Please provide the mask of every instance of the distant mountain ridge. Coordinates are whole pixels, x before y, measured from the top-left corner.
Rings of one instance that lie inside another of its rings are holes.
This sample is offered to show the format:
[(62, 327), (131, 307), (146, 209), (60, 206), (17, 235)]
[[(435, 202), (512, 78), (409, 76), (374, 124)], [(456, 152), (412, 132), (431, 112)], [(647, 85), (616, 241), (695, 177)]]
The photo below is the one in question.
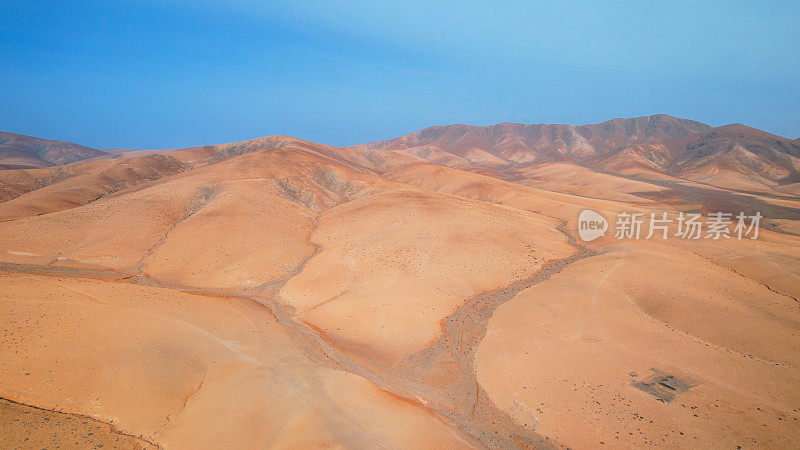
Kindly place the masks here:
[(67, 164), (95, 157), (106, 155), (106, 152), (81, 145), (62, 141), (58, 141), (5, 132), (0, 132), (0, 168), (10, 169), (21, 168), (36, 168)]
[(684, 138), (695, 133), (713, 128), (699, 122), (662, 115), (655, 115), (628, 119), (614, 119), (598, 124), (584, 125), (503, 123), (489, 126), (452, 125), (431, 127), (390, 140), (354, 146), (360, 148), (400, 150), (429, 144), (458, 155), (468, 151), (470, 147), (483, 149), (510, 162), (520, 163), (543, 162), (571, 157), (581, 160), (612, 153), (632, 144), (642, 144), (653, 138)]
[(568, 161), (598, 170), (620, 173), (630, 173), (643, 170), (699, 178), (727, 171), (737, 172), (751, 179), (778, 184), (800, 182), (800, 141), (785, 138), (739, 124), (714, 127), (695, 121), (659, 114), (625, 119), (619, 118), (596, 124), (580, 125), (503, 123), (491, 126), (454, 125), (430, 127), (391, 140), (357, 145), (352, 148), (392, 150), (422, 159), (457, 168), (512, 169), (550, 162)]
[[(739, 124), (714, 127), (692, 120), (659, 114), (633, 118), (618, 118), (595, 124), (579, 125), (502, 123), (490, 126), (450, 125), (429, 127), (394, 139), (347, 147), (351, 151), (365, 151), (386, 150), (420, 160), (463, 170), (501, 172), (509, 175), (544, 163), (567, 162), (580, 165), (597, 171), (633, 176), (647, 176), (654, 173), (723, 186), (744, 185), (729, 182), (733, 178), (768, 186), (778, 186), (800, 182), (800, 139), (792, 140)], [(103, 151), (71, 143), (0, 132), (0, 169), (34, 168), (65, 164), (110, 154)], [(217, 158), (281, 145), (276, 141), (296, 139), (283, 136), (275, 136), (236, 143), (202, 147), (220, 152)]]

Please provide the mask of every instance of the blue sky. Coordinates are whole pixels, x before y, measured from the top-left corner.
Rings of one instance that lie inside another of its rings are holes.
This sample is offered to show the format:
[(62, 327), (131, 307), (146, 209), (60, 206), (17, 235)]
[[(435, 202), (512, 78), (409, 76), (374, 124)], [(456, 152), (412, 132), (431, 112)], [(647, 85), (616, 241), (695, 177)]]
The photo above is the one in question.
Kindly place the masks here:
[(0, 1), (0, 130), (75, 142), (99, 148), (170, 148), (238, 141), (266, 135), (285, 134), (333, 145), (347, 145), (394, 137), (432, 125), (459, 123), (484, 125), (505, 122), (594, 124), (611, 118), (665, 113), (717, 125), (739, 122), (791, 138), (800, 138), (800, 2), (680, 2), (621, 2), (439, 1), (293, 1), (281, 2), (180, 0), (148, 1)]

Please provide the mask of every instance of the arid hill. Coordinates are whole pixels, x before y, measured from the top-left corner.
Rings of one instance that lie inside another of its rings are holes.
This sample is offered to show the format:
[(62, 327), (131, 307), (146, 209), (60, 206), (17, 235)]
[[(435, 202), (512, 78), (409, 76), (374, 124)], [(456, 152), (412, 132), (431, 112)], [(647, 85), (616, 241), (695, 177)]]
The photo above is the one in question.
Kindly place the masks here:
[[(243, 142), (146, 153), (132, 151), (59, 166), (0, 171), (0, 447), (115, 446), (124, 448), (271, 447), (423, 448), (684, 447), (799, 447), (800, 412), (800, 199), (792, 170), (798, 156), (795, 142), (738, 125), (715, 128), (665, 115), (583, 126), (502, 124), (493, 127), (439, 126), (386, 142), (339, 148), (285, 136), (271, 136)], [(704, 226), (713, 210), (762, 214), (758, 239), (681, 239), (676, 221), (680, 213), (702, 212)], [(663, 235), (617, 240), (613, 223), (623, 212), (670, 217)], [(577, 216), (589, 208), (611, 222), (607, 235), (586, 243), (579, 238)]]
[(12, 169), (46, 167), (71, 163), (108, 154), (92, 148), (67, 142), (44, 139), (6, 132), (0, 132), (0, 169)]
[(725, 186), (729, 183), (720, 172), (769, 186), (792, 184), (800, 181), (800, 146), (797, 142), (738, 124), (714, 128), (698, 122), (664, 115), (654, 115), (627, 119), (614, 119), (598, 124), (576, 126), (572, 125), (524, 124), (504, 123), (486, 127), (459, 125), (431, 127), (392, 140), (359, 145), (359, 149), (383, 149), (396, 151), (421, 159), (461, 169), (476, 170), (514, 171), (547, 162), (567, 162), (606, 172), (640, 176), (655, 173), (694, 179)]

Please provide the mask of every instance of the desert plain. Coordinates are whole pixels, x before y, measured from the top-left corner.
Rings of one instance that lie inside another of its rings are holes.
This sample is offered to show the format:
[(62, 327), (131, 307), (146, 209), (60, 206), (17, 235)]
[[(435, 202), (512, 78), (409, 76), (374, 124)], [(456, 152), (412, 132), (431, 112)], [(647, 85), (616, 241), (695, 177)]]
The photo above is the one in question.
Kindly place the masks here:
[[(339, 148), (285, 136), (175, 150), (108, 151), (6, 133), (0, 138), (0, 448), (319, 448), (602, 448), (606, 447), (799, 448), (800, 436), (800, 143), (738, 124), (715, 127), (659, 114), (591, 125), (500, 124), (488, 127), (457, 125), (429, 128), (392, 140)], [(706, 227), (715, 212), (761, 217), (755, 236), (729, 237), (680, 238), (677, 217), (697, 213)], [(660, 231), (648, 238), (647, 222), (639, 238), (616, 238), (614, 226), (621, 214), (669, 217), (665, 240)], [(605, 236), (587, 242), (580, 238), (578, 217), (592, 209), (610, 222)]]

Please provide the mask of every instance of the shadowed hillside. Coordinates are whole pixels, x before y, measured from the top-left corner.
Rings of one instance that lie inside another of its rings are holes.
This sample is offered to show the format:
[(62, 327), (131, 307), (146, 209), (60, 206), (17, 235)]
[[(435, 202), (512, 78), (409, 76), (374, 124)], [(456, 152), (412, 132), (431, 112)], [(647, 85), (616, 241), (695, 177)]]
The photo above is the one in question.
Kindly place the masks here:
[(73, 143), (38, 138), (12, 133), (0, 132), (0, 169), (32, 168), (66, 164), (108, 154), (105, 152)]
[(721, 173), (772, 186), (800, 182), (800, 146), (797, 142), (738, 124), (714, 128), (698, 122), (664, 115), (654, 115), (628, 119), (614, 119), (598, 124), (576, 126), (572, 125), (524, 124), (505, 123), (484, 127), (461, 125), (431, 127), (392, 140), (359, 145), (354, 148), (391, 150), (436, 163), (467, 170), (512, 170), (549, 162), (570, 162), (603, 171), (633, 175), (652, 172), (718, 183), (723, 186), (737, 183), (715, 174)]

